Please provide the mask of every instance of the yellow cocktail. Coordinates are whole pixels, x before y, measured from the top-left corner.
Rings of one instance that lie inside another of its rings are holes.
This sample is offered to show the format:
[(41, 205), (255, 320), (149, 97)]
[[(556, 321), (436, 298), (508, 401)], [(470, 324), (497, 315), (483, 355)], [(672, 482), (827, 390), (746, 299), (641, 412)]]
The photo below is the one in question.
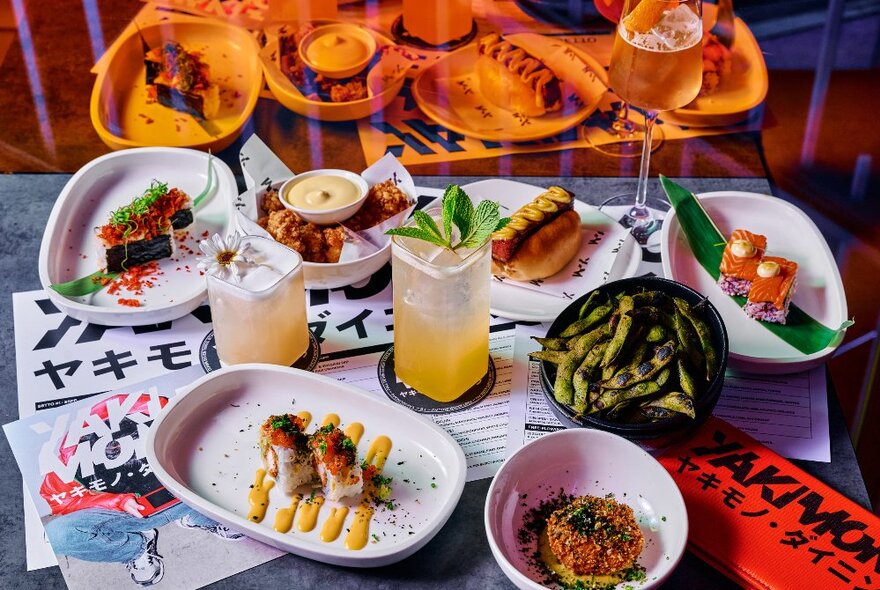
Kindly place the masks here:
[[(406, 384), (436, 401), (447, 402), (456, 399), (477, 383), (487, 373), (489, 354), (489, 298), (491, 274), (491, 240), (475, 250), (459, 250), (455, 252), (415, 239), (395, 235), (392, 240), (392, 255), (394, 326), (394, 363), (396, 376)], [(427, 212), (435, 215), (439, 223), (439, 209)]]

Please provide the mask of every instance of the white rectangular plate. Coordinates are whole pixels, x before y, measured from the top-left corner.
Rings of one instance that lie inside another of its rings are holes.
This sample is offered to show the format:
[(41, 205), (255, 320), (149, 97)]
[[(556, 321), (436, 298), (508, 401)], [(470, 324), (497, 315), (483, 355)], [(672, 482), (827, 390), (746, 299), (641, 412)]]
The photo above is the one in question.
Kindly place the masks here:
[[(286, 367), (252, 364), (221, 369), (198, 380), (171, 402), (155, 421), (146, 439), (146, 456), (156, 475), (172, 494), (194, 509), (257, 540), (301, 556), (331, 564), (358, 567), (375, 567), (397, 562), (423, 547), (446, 522), (459, 500), (465, 482), (466, 462), (458, 443), (436, 425), (402, 407), (331, 378)], [(392, 478), (394, 510), (376, 506), (370, 525), (370, 541), (363, 550), (347, 550), (344, 543), (345, 529), (350, 526), (359, 497), (323, 503), (316, 528), (305, 534), (294, 525), (290, 532), (281, 534), (273, 529), (276, 511), (290, 506), (290, 500), (277, 485), (270, 492), (270, 500), (265, 519), (259, 524), (248, 520), (248, 494), (258, 468), (262, 467), (258, 443), (259, 426), (271, 415), (307, 411), (313, 416), (308, 431), (312, 432), (329, 412), (339, 414), (343, 426), (357, 420), (366, 428), (358, 446), (358, 461), (362, 460), (371, 441), (381, 434), (389, 437), (393, 444), (382, 474)], [(333, 542), (322, 542), (319, 532), (332, 507), (348, 506), (350, 510), (341, 535)]]

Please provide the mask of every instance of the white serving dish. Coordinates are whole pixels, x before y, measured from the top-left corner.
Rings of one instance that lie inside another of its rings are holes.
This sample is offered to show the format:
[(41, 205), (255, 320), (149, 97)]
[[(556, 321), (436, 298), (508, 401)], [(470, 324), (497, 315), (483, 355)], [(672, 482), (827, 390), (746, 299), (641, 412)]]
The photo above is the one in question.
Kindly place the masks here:
[[(329, 225), (341, 222), (353, 216), (363, 205), (369, 192), (369, 187), (366, 181), (358, 174), (344, 170), (334, 169), (318, 169), (299, 174), (285, 181), (279, 190), (279, 199), (284, 207), (293, 211), (306, 220), (319, 225)], [(320, 210), (297, 207), (287, 200), (286, 194), (290, 187), (308, 178), (325, 175), (330, 176), (338, 176), (348, 180), (358, 187), (359, 197), (351, 203), (337, 208)]]
[[(791, 301), (828, 328), (836, 328), (848, 319), (846, 297), (837, 264), (821, 232), (805, 213), (790, 203), (771, 196), (735, 191), (718, 191), (697, 195), (704, 208), (724, 236), (729, 236), (732, 230), (740, 228), (767, 236), (767, 254), (788, 258), (798, 263), (797, 289)], [(826, 348), (816, 353), (805, 355), (747, 316), (733, 299), (723, 293), (712, 278), (694, 258), (674, 211), (670, 210), (664, 222), (661, 237), (661, 251), (664, 276), (683, 283), (707, 296), (722, 316), (728, 331), (730, 348), (729, 361), (731, 368), (758, 373), (788, 373), (806, 370), (824, 363), (843, 340), (843, 332)]]
[(539, 590), (546, 587), (541, 583), (544, 578), (526, 561), (531, 549), (524, 552), (518, 534), (528, 510), (562, 490), (568, 494), (602, 496), (612, 492), (616, 501), (630, 505), (645, 538), (645, 545), (637, 561), (646, 569), (646, 581), (629, 583), (640, 590), (659, 587), (676, 567), (685, 549), (688, 531), (688, 515), (680, 491), (667, 471), (652, 457), (636, 445), (614, 434), (592, 429), (566, 429), (541, 437), (518, 450), (506, 460), (490, 485), (484, 514), (487, 537), (494, 557), (508, 578), (520, 589)]
[[(502, 283), (491, 281), (491, 314), (522, 321), (552, 321), (570, 304), (571, 300), (526, 289), (518, 286), (513, 281)], [(582, 222), (592, 227), (604, 226), (607, 231), (619, 231), (627, 236), (610, 274), (604, 282), (603, 277), (596, 275), (595, 282), (581, 286), (584, 293), (604, 283), (635, 275), (642, 258), (642, 251), (635, 239), (612, 218), (595, 208), (575, 199), (574, 208), (581, 216)], [(462, 187), (475, 203), (485, 199), (497, 201), (512, 213), (547, 189), (506, 179), (490, 179), (472, 183)]]
[[(291, 368), (271, 365), (247, 364), (217, 370), (196, 381), (168, 404), (149, 430), (145, 445), (147, 458), (159, 480), (175, 496), (194, 509), (257, 540), (303, 557), (331, 564), (358, 567), (373, 567), (391, 564), (409, 556), (429, 542), (449, 518), (463, 491), (467, 465), (460, 446), (433, 422), (387, 400), (331, 378)], [(331, 507), (345, 505), (351, 508), (345, 522), (348, 527), (360, 498), (324, 503), (315, 529), (305, 534), (294, 528), (285, 535), (273, 530), (276, 509), (289, 507), (290, 500), (277, 485), (270, 491), (270, 506), (262, 523), (248, 521), (248, 492), (261, 461), (257, 442), (259, 426), (272, 414), (311, 412), (310, 433), (328, 412), (338, 413), (343, 425), (359, 420), (366, 428), (357, 449), (361, 461), (371, 440), (383, 433), (392, 439), (393, 446), (382, 474), (393, 478), (393, 495), (398, 508), (389, 512), (377, 507), (369, 532), (380, 539), (358, 551), (347, 550), (344, 545), (345, 530), (334, 543), (320, 541), (320, 529)]]
[(86, 276), (100, 269), (95, 228), (107, 223), (110, 213), (143, 193), (154, 178), (184, 190), (193, 198), (206, 187), (208, 154), (191, 149), (151, 147), (125, 150), (104, 155), (90, 162), (74, 174), (59, 194), (48, 220), (41, 245), (39, 260), (40, 282), (52, 302), (65, 313), (77, 319), (101, 325), (116, 326), (147, 325), (179, 318), (197, 308), (206, 299), (206, 283), (196, 266), (200, 253), (197, 244), (204, 234), (226, 233), (233, 199), (237, 196), (237, 186), (230, 168), (218, 158), (212, 159), (215, 188), (194, 212), (194, 223), (185, 230), (190, 233), (186, 243), (192, 254), (179, 248), (174, 258), (157, 261), (164, 275), (157, 278), (155, 286), (136, 298), (142, 301), (142, 307), (126, 307), (117, 303), (118, 298), (135, 297), (125, 291), (115, 296), (109, 295), (106, 288), (89, 296), (74, 298), (63, 297), (48, 286)]

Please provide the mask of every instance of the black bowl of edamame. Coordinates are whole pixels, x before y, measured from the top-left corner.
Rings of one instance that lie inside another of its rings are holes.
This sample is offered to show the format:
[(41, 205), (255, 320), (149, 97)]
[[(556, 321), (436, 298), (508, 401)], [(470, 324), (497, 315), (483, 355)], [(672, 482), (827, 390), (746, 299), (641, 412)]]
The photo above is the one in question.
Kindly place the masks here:
[(666, 445), (699, 425), (711, 414), (723, 387), (728, 354), (728, 335), (720, 314), (707, 298), (685, 285), (663, 278), (650, 276), (618, 280), (599, 287), (576, 300), (557, 317), (544, 338), (537, 339), (543, 349), (529, 356), (541, 362), (541, 383), (551, 409), (565, 426), (595, 428), (611, 432), (653, 447)]

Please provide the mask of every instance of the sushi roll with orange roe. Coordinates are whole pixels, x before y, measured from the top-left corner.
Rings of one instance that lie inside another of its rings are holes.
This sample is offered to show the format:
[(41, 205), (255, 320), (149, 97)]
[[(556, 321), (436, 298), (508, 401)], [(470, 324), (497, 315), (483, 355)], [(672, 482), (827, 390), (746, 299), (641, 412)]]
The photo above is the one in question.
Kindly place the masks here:
[(291, 414), (271, 415), (260, 428), (259, 441), (261, 453), (268, 474), (274, 478), (287, 495), (291, 495), (298, 486), (316, 481), (316, 475), (309, 443), (309, 437), (304, 431), (306, 424), (300, 417)]
[(755, 234), (743, 229), (736, 229), (732, 233), (722, 255), (718, 284), (724, 293), (731, 296), (744, 296), (748, 294), (752, 281), (756, 278), (758, 265), (761, 263), (766, 246), (766, 236)]
[(313, 454), (316, 469), (322, 485), (325, 497), (329, 500), (334, 501), (346, 497), (360, 495), (363, 489), (362, 470), (357, 460), (357, 449), (355, 443), (338, 428), (329, 424), (320, 429), (312, 436), (310, 444)]
[(757, 320), (774, 323), (785, 324), (789, 309), (791, 298), (796, 288), (798, 264), (794, 262), (780, 257), (773, 257), (767, 256), (756, 269), (756, 278), (752, 281), (748, 296), (748, 300), (743, 309), (748, 316)]

